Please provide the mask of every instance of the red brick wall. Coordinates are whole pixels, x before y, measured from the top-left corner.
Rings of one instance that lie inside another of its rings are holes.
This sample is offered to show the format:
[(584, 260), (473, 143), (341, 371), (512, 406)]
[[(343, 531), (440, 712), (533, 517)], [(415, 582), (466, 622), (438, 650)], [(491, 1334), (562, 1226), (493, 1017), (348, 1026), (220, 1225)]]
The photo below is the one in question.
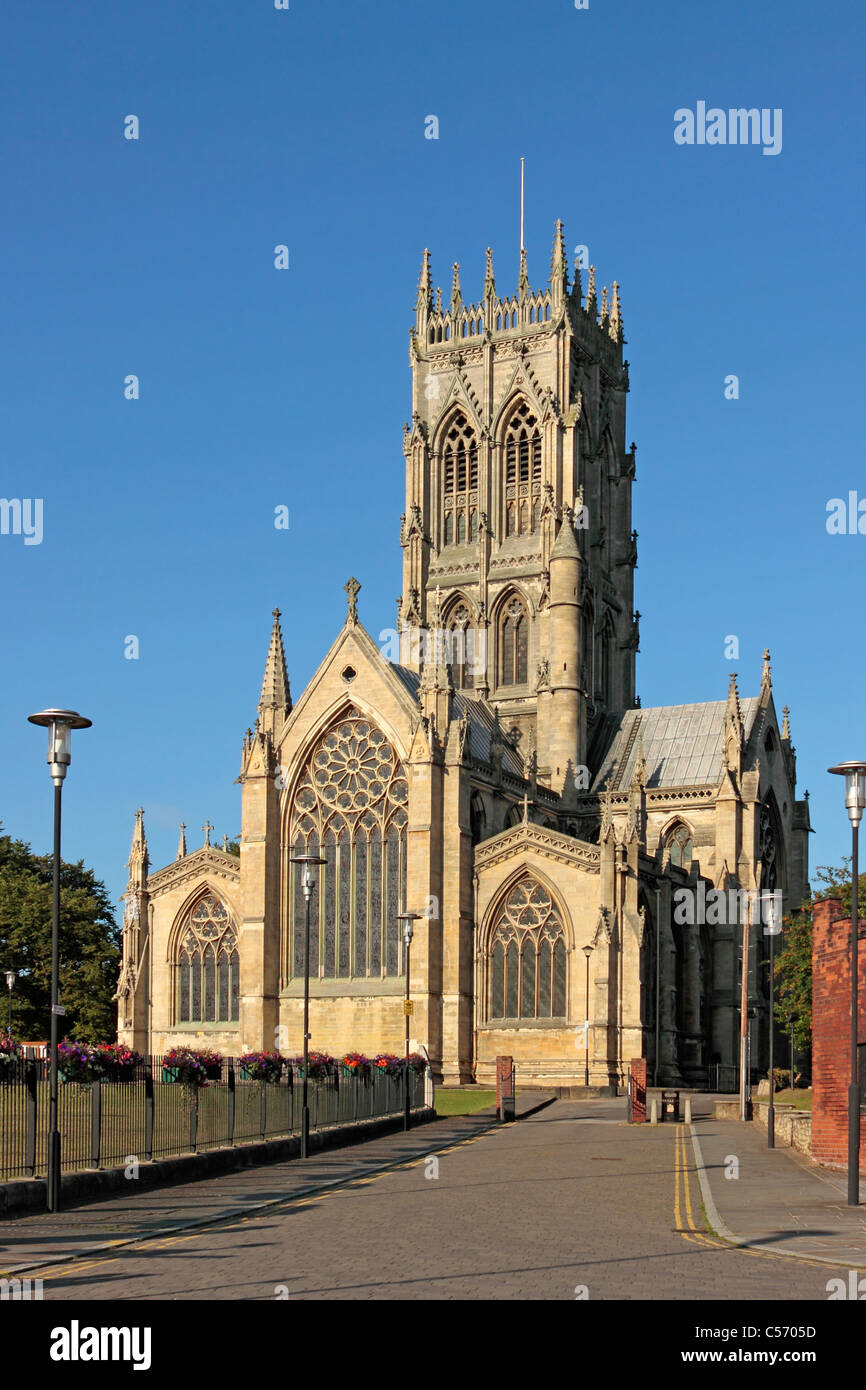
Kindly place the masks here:
[(631, 1122), (636, 1123), (642, 1123), (646, 1121), (646, 1094), (647, 1064), (646, 1059), (631, 1059), (630, 1067), (632, 1082)]
[[(847, 1168), (848, 1088), (850, 1077), (850, 1054), (851, 920), (844, 917), (839, 900), (829, 899), (813, 904), (813, 947), (812, 1046), (813, 1098), (811, 1144), (813, 1161), (837, 1168)], [(859, 1042), (866, 1040), (866, 918), (859, 922), (858, 967), (858, 986)], [(861, 1172), (866, 1170), (866, 1123), (861, 1116)]]

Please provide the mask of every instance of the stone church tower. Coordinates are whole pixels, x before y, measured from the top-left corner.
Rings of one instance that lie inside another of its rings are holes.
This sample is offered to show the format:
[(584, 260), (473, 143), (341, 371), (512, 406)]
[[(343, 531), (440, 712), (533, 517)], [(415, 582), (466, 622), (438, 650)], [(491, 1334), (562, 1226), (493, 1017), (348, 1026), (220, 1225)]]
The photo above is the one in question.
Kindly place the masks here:
[[(582, 1084), (620, 1085), (631, 1057), (646, 1056), (652, 1081), (702, 1085), (736, 1064), (742, 917), (747, 892), (777, 893), (786, 910), (799, 904), (807, 887), (809, 802), (798, 798), (788, 711), (777, 721), (768, 651), (757, 696), (741, 698), (734, 675), (724, 700), (642, 709), (634, 694), (639, 615), (632, 609), (636, 545), (631, 509), (636, 449), (626, 447), (625, 406), (628, 383), (619, 288), (569, 282), (562, 225), (557, 222), (548, 284), (533, 291), (522, 251), (516, 294), (498, 295), (489, 250), (481, 299), (465, 305), (457, 266), (446, 307), (424, 254), (410, 344), (413, 419), (403, 429), (407, 495), (401, 525), (403, 580), (395, 639), (384, 651), (360, 623), (357, 580), (348, 581), (346, 622), (303, 693), (291, 700), (280, 612), (275, 609), (257, 715), (241, 747), (242, 831), (239, 856), (209, 844), (188, 854), (183, 827), (176, 861), (150, 874), (142, 813), (133, 838), (118, 997), (119, 1036), (153, 1054), (183, 1040), (235, 1055), (249, 1049), (301, 1050), (304, 977), (303, 895), (294, 856), (320, 853), (309, 960), (312, 1046), (334, 1052), (401, 1050), (406, 965), (397, 914), (420, 912), (411, 953), (414, 1044), (426, 1050), (440, 1081), (491, 1081), (499, 1052), (515, 1056), (522, 1084)], [(769, 1023), (765, 935), (753, 929), (749, 960), (756, 1060), (765, 1052)]]

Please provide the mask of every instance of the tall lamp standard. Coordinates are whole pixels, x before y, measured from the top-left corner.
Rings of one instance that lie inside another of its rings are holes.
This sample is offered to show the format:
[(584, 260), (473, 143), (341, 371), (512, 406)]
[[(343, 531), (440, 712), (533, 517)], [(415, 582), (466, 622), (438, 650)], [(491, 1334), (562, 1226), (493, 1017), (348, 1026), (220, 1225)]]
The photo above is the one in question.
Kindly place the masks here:
[(588, 1089), (589, 1083), (589, 973), (590, 957), (594, 948), (592, 945), (586, 945), (583, 949), (586, 960), (586, 992), (585, 1023), (584, 1027), (585, 1033), (585, 1046), (586, 1050), (585, 1061), (585, 1085)]
[(59, 934), (60, 900), (62, 786), (71, 758), (71, 730), (91, 727), (93, 722), (74, 711), (49, 709), (29, 716), (29, 722), (49, 729), (47, 758), (54, 787), (54, 829), (51, 970), (50, 1061), (49, 1118), (47, 1178), (47, 1205), (50, 1212), (59, 1211), (61, 1161), (60, 1138), (58, 1123), (58, 1019), (66, 1012), (59, 1002)]
[(8, 994), (8, 1011), (7, 1032), (11, 1038), (12, 1028), (12, 993), (16, 977), (16, 972), (12, 971), (7, 971), (5, 975)]
[(312, 895), (315, 882), (312, 871), (312, 866), (325, 864), (326, 860), (316, 855), (290, 856), (290, 862), (297, 865), (302, 865), (302, 887), (305, 903), (304, 996), (303, 1070), (302, 1085), (302, 1099), (301, 1158), (307, 1158), (309, 1154), (310, 1119), (308, 1089), (309, 1055), (309, 1008), (310, 974), (309, 968), (310, 954), (310, 920)]
[(775, 1148), (774, 1069), (774, 947), (775, 937), (781, 929), (779, 919), (779, 905), (775, 892), (771, 891), (763, 894), (763, 908), (764, 932), (770, 937), (769, 952), (769, 1094), (767, 1140), (768, 1148)]
[(414, 933), (413, 922), (420, 918), (422, 914), (411, 912), (398, 913), (398, 921), (402, 922), (402, 934), (405, 951), (405, 963), (406, 985), (404, 1006), (405, 1024), (404, 1092), (404, 1132), (410, 1128), (409, 1046), (410, 1038), (410, 950)]
[(794, 1024), (798, 1016), (790, 1011), (787, 1015), (790, 1037), (790, 1087), (793, 1097), (794, 1085)]
[(846, 780), (846, 805), (852, 830), (851, 1029), (850, 1081), (848, 1092), (849, 1129), (848, 1134), (848, 1206), (859, 1206), (860, 1110), (860, 1087), (858, 1081), (858, 967), (859, 893), (858, 832), (866, 801), (866, 762), (849, 761), (827, 769), (830, 773), (844, 776)]

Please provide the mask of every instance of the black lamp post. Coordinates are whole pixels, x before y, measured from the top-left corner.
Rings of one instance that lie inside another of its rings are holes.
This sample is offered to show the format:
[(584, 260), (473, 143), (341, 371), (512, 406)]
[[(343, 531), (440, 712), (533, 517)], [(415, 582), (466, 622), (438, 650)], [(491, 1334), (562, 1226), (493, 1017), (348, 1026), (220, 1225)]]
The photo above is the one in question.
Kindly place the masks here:
[(312, 866), (325, 864), (326, 860), (316, 855), (291, 856), (290, 863), (304, 866), (302, 872), (302, 887), (305, 903), (304, 995), (302, 1105), (301, 1158), (307, 1158), (309, 1154), (310, 1121), (308, 1087), (309, 1057), (309, 997), (310, 975), (309, 969), (310, 951), (310, 924), (311, 902), (314, 885)]
[(792, 1092), (792, 1099), (794, 1088), (794, 1025), (797, 1015), (789, 1012), (787, 1015), (787, 1021), (789, 1026), (790, 1040), (790, 1088)]
[(588, 945), (583, 948), (586, 960), (586, 994), (585, 1017), (585, 1045), (586, 1049), (585, 1062), (585, 1085), (588, 1089), (589, 1083), (589, 973), (590, 957), (594, 948), (592, 945)]
[(8, 993), (8, 1011), (7, 1032), (11, 1038), (12, 1028), (12, 993), (16, 976), (16, 972), (12, 971), (7, 971), (5, 975)]
[(846, 780), (846, 804), (852, 829), (851, 1000), (851, 1040), (850, 1079), (848, 1091), (849, 1130), (848, 1135), (848, 1206), (859, 1206), (860, 1110), (860, 1090), (858, 1074), (858, 971), (859, 891), (858, 838), (859, 826), (866, 803), (866, 763), (851, 761), (829, 768), (830, 773), (844, 776)]
[(404, 1132), (410, 1128), (410, 1108), (409, 1055), (411, 1006), (410, 997), (410, 949), (414, 934), (413, 923), (423, 915), (418, 913), (405, 912), (398, 914), (398, 919), (402, 924), (402, 933), (405, 952), (405, 967), (406, 983), (404, 1007), (405, 1023), (404, 1093)]
[(91, 727), (93, 722), (74, 711), (49, 709), (27, 717), (31, 723), (48, 728), (49, 735), (47, 759), (54, 787), (54, 825), (51, 978), (49, 1125), (47, 1162), (47, 1205), (50, 1212), (59, 1211), (60, 1199), (61, 1148), (58, 1121), (58, 1019), (66, 1013), (59, 1001), (59, 942), (62, 787), (70, 761), (71, 730)]
[(768, 1148), (775, 1148), (774, 1065), (774, 947), (775, 937), (781, 929), (779, 919), (779, 906), (775, 891), (763, 893), (762, 912), (765, 934), (769, 936), (769, 1094), (767, 1138)]

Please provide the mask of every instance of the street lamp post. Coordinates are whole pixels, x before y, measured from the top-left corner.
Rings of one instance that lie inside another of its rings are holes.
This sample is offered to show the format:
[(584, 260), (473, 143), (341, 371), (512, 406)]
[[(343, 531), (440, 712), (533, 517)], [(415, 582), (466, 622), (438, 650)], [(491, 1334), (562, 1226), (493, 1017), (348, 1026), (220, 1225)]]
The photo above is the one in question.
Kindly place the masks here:
[(50, 1212), (58, 1212), (60, 1203), (61, 1150), (58, 1117), (58, 1019), (66, 1012), (59, 1002), (59, 943), (62, 787), (71, 758), (71, 730), (91, 727), (93, 722), (74, 711), (50, 709), (29, 716), (29, 722), (49, 729), (47, 760), (54, 787), (54, 822), (51, 975), (49, 1124), (47, 1162), (47, 1207)]
[(852, 830), (851, 1000), (850, 1077), (848, 1092), (848, 1206), (859, 1206), (860, 1110), (860, 1090), (858, 1074), (858, 970), (859, 892), (858, 838), (859, 826), (866, 803), (866, 762), (851, 761), (829, 768), (830, 773), (844, 776), (846, 780), (846, 805)]
[(311, 902), (314, 885), (312, 866), (325, 864), (326, 860), (316, 855), (291, 856), (290, 862), (302, 866), (302, 888), (305, 904), (304, 996), (303, 1049), (301, 1155), (301, 1159), (307, 1158), (309, 1154), (310, 1121), (308, 1087), (309, 1057), (309, 1000), (310, 978), (309, 966), (310, 954), (310, 924)]
[(7, 1032), (11, 1038), (12, 1030), (12, 993), (16, 976), (16, 972), (12, 971), (7, 971), (5, 975), (8, 993), (8, 1011)]
[(414, 933), (413, 922), (420, 918), (422, 914), (411, 912), (398, 913), (398, 919), (402, 924), (402, 933), (405, 952), (405, 968), (406, 982), (404, 1008), (405, 1024), (404, 1085), (404, 1132), (410, 1128), (410, 1094), (409, 1071), (410, 1019), (411, 1004), (410, 999), (410, 950)]
[(586, 945), (583, 949), (586, 960), (586, 992), (585, 996), (586, 1000), (585, 1009), (585, 1046), (586, 1050), (585, 1061), (585, 1085), (588, 1089), (589, 1083), (589, 973), (590, 957), (594, 948), (592, 945)]
[(789, 1012), (787, 1015), (787, 1021), (789, 1026), (790, 1040), (790, 1088), (792, 1092), (792, 1098), (793, 1100), (794, 1080), (794, 1023), (797, 1016), (793, 1013)]
[(767, 1138), (768, 1148), (775, 1148), (774, 1068), (774, 943), (781, 926), (778, 920), (778, 902), (775, 892), (768, 892), (763, 895), (762, 912), (765, 933), (770, 937), (769, 952), (769, 1094)]

